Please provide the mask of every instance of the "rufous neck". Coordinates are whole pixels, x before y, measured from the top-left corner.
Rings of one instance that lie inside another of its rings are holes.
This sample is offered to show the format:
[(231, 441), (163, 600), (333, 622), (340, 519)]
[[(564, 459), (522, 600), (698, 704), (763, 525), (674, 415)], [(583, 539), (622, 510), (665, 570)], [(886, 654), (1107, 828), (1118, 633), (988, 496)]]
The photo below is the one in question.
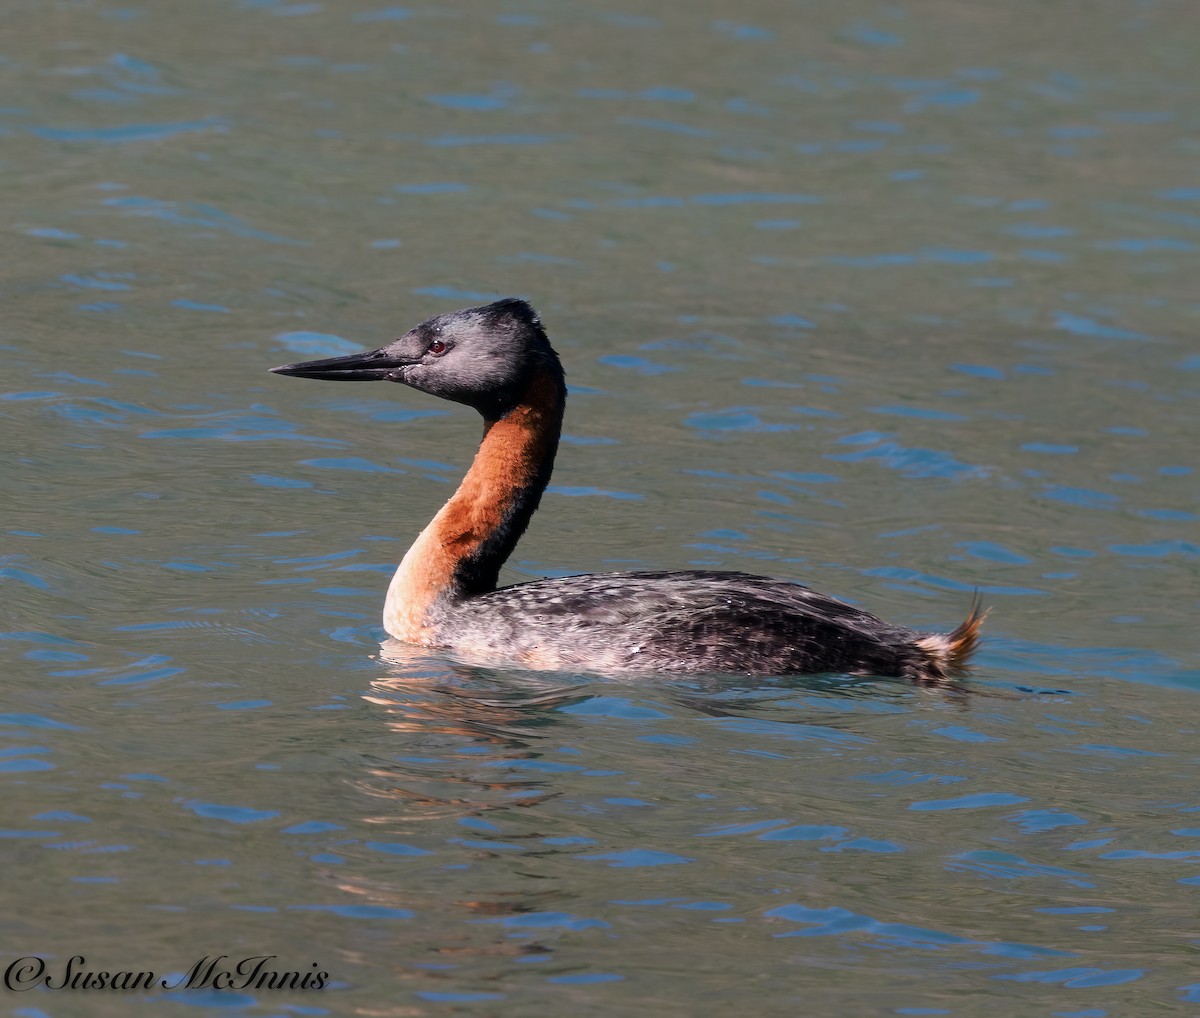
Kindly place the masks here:
[(566, 393), (560, 370), (546, 368), (533, 377), (516, 405), (493, 420), (485, 420), (483, 439), (472, 464), (459, 487), (409, 549), (391, 581), (384, 613), (384, 626), (392, 636), (412, 642), (428, 643), (437, 608), (496, 588), (499, 571), (527, 527), (549, 480), (560, 435)]

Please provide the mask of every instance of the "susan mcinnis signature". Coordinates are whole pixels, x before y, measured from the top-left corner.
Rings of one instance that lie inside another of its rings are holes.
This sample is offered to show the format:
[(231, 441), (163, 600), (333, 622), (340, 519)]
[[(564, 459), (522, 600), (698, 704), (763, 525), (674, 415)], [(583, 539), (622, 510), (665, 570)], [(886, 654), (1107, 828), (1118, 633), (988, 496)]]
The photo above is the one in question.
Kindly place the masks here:
[(236, 959), (226, 955), (202, 957), (184, 972), (172, 972), (161, 976), (150, 970), (130, 968), (102, 969), (90, 966), (83, 955), (74, 955), (56, 967), (38, 956), (24, 956), (13, 961), (4, 969), (3, 982), (6, 989), (17, 992), (41, 988), (52, 990), (107, 990), (126, 991), (207, 989), (240, 991), (267, 990), (320, 990), (328, 985), (331, 976), (314, 961), (307, 970), (285, 970), (275, 955), (257, 955)]

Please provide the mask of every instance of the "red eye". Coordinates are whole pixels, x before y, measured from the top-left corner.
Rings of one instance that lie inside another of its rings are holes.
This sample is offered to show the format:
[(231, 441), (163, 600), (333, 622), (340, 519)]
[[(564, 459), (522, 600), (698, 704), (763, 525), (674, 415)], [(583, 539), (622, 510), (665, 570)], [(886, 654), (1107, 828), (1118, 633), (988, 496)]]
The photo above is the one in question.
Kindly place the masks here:
[(440, 340), (433, 340), (427, 348), (427, 352), (435, 356), (439, 356), (445, 353), (448, 349), (447, 344)]

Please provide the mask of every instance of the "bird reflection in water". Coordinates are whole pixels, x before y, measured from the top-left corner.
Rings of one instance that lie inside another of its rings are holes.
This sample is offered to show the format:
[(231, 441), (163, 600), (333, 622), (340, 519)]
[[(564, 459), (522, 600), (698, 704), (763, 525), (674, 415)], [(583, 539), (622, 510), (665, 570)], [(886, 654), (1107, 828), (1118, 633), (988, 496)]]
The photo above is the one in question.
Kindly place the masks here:
[[(423, 649), (390, 639), (382, 647), (381, 659), (391, 671), (373, 680), (364, 699), (381, 709), (388, 729), (403, 737), (404, 756), (376, 760), (355, 784), (362, 793), (388, 803), (370, 822), (384, 824), (451, 818), (462, 820), (496, 810), (535, 807), (561, 794), (538, 746), (554, 727), (568, 719), (559, 709), (600, 694), (604, 684), (554, 684), (547, 673), (500, 670), (450, 662)], [(761, 717), (776, 702), (792, 697), (799, 691), (840, 698), (930, 698), (967, 707), (968, 688), (952, 682), (936, 690), (915, 690), (908, 683), (859, 677), (786, 676), (774, 681), (731, 676), (691, 676), (657, 686), (657, 693), (695, 717)], [(787, 711), (798, 723), (812, 724), (813, 716)], [(854, 714), (838, 719), (838, 727), (855, 727)], [(505, 835), (505, 840), (543, 837), (534, 833)]]
[[(503, 919), (559, 909), (571, 895), (560, 881), (537, 875), (535, 858), (570, 851), (543, 843), (552, 830), (539, 827), (536, 807), (563, 793), (552, 785), (554, 776), (526, 765), (544, 755), (538, 746), (564, 718), (555, 709), (587, 698), (579, 685), (549, 685), (545, 677), (450, 664), (422, 649), (388, 641), (381, 657), (389, 672), (372, 680), (363, 698), (380, 710), (383, 722), (398, 738), (396, 756), (368, 756), (352, 785), (376, 805), (363, 821), (381, 829), (381, 839), (412, 840), (431, 821), (439, 834), (446, 822), (461, 825), (462, 837), (455, 837), (457, 867), (483, 867), (487, 875), (472, 898), (453, 897), (462, 881), (419, 879), (371, 866), (335, 868), (328, 873), (340, 891), (359, 903), (413, 911), (427, 919), (422, 931), (423, 963), (398, 967), (399, 976), (415, 981), (454, 980), (457, 960), (469, 958), (477, 978), (486, 959), (495, 959), (495, 978), (502, 978), (514, 958), (552, 953), (540, 936), (514, 940)], [(505, 822), (502, 835), (483, 815), (516, 809), (525, 823)]]
[(420, 648), (390, 640), (382, 646), (381, 658), (391, 672), (374, 679), (363, 698), (381, 709), (388, 729), (404, 738), (405, 756), (378, 762), (358, 784), (365, 794), (389, 800), (393, 808), (373, 822), (474, 816), (496, 809), (534, 806), (559, 793), (522, 762), (540, 758), (536, 746), (556, 720), (556, 709), (587, 698), (581, 685), (553, 685), (534, 673), (506, 672), (449, 663)]
[[(575, 845), (547, 843), (567, 830), (595, 837), (594, 816), (570, 822), (578, 802), (562, 797), (572, 785), (553, 760), (554, 753), (589, 729), (567, 706), (614, 694), (611, 682), (569, 683), (570, 675), (501, 670), (454, 662), (431, 650), (389, 640), (382, 648), (380, 663), (385, 666), (363, 695), (395, 739), (394, 753), (366, 755), (352, 783), (370, 804), (364, 822), (381, 830), (381, 841), (422, 842), (452, 845), (453, 868), (475, 870), (474, 879), (437, 878), (446, 865), (437, 861), (421, 875), (364, 858), (362, 867), (339, 867), (328, 872), (340, 892), (359, 903), (410, 910), (422, 917), (423, 957), (399, 968), (401, 977), (416, 982), (453, 981), (467, 963), (481, 982), (506, 979), (513, 958), (554, 954), (556, 936), (535, 926), (522, 927), (521, 917), (542, 913), (572, 913), (579, 907), (577, 891), (563, 878), (563, 858), (579, 852)], [(901, 681), (827, 676), (785, 677), (774, 680), (695, 675), (628, 687), (676, 718), (746, 718), (814, 725), (854, 738), (863, 718), (857, 711), (821, 711), (822, 702), (884, 699), (965, 702), (963, 688), (919, 689)], [(796, 693), (810, 694), (813, 710), (796, 709)]]

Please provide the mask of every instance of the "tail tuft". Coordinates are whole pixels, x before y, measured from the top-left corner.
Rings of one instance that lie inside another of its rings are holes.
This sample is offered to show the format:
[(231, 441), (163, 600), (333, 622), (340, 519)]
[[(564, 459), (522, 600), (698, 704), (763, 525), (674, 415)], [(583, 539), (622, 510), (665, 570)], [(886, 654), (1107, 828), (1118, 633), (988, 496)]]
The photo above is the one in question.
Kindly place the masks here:
[(923, 677), (934, 682), (952, 677), (962, 677), (968, 673), (970, 659), (978, 644), (982, 625), (990, 610), (981, 608), (977, 594), (966, 619), (949, 634), (932, 634), (918, 639), (915, 644), (926, 656), (925, 668)]

